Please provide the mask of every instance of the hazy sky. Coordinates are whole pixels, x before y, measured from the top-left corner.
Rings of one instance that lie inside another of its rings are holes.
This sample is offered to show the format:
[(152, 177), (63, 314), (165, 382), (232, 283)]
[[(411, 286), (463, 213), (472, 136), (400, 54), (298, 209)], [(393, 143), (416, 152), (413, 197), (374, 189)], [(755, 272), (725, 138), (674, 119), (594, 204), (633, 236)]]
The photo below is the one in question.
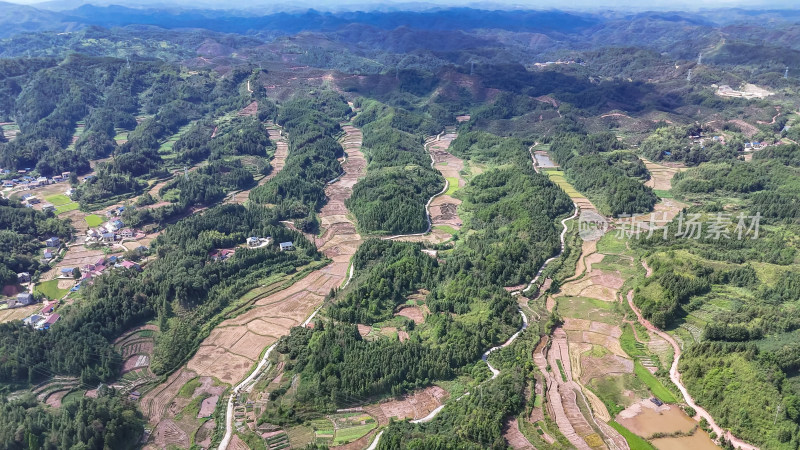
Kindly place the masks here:
[(73, 8), (85, 3), (100, 5), (118, 4), (133, 7), (139, 6), (174, 5), (189, 7), (224, 9), (241, 9), (264, 8), (273, 10), (306, 8), (329, 9), (355, 9), (359, 10), (380, 9), (422, 9), (439, 6), (468, 6), (477, 8), (492, 9), (518, 8), (537, 9), (592, 10), (607, 9), (642, 10), (690, 10), (735, 7), (751, 9), (776, 8), (798, 9), (798, 0), (650, 0), (646, 1), (636, 0), (573, 0), (566, 2), (562, 0), (492, 0), (481, 2), (473, 0), (378, 1), (362, 0), (299, 0), (295, 1), (279, 0), (257, 0), (253, 1), (239, 0), (143, 0), (139, 1), (123, 0), (0, 0), (15, 3), (36, 6), (41, 3), (48, 8), (59, 9)]

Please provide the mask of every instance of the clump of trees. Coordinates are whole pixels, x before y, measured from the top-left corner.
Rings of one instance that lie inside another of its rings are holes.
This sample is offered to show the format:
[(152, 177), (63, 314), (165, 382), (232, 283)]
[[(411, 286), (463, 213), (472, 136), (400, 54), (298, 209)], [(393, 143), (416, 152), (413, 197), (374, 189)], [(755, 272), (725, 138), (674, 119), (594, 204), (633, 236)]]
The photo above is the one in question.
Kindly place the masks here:
[(30, 208), (26, 208), (17, 201), (4, 198), (0, 198), (0, 285), (17, 284), (17, 272), (27, 272), (34, 274), (39, 270), (49, 267), (40, 263), (41, 255), (41, 250), (44, 246), (43, 241), (51, 237), (58, 237), (65, 241), (71, 238), (74, 229), (69, 223), (55, 218), (52, 213), (47, 213)]
[[(705, 129), (698, 124), (686, 126), (666, 126), (658, 127), (655, 132), (643, 140), (640, 145), (640, 149), (643, 155), (652, 161), (662, 161), (681, 162), (692, 167), (704, 162), (731, 160), (736, 158), (740, 151), (744, 150), (744, 143), (741, 138), (734, 137), (729, 139), (724, 145), (720, 142), (712, 140), (708, 135), (714, 130)], [(702, 132), (706, 133), (703, 144), (691, 142), (691, 136), (699, 136)]]
[(324, 191), (326, 183), (341, 174), (341, 168), (337, 159), (343, 155), (343, 149), (334, 137), (341, 131), (339, 122), (349, 117), (351, 109), (340, 95), (329, 91), (323, 91), (306, 97), (298, 97), (282, 105), (278, 112), (277, 123), (284, 127), (289, 136), (289, 152), (284, 169), (267, 183), (252, 190), (249, 198), (256, 203), (267, 203), (279, 205), (281, 211), (287, 214), (284, 218), (308, 218), (327, 201)]
[(644, 185), (640, 180), (648, 178), (649, 174), (641, 161), (633, 156), (627, 156), (614, 152), (622, 149), (622, 145), (612, 133), (585, 135), (570, 133), (561, 133), (552, 139), (550, 147), (550, 155), (560, 165), (575, 188), (598, 201), (598, 207), (606, 213), (615, 216), (648, 212), (652, 210), (658, 199), (652, 189)]
[(50, 409), (38, 403), (32, 395), (13, 400), (0, 397), (0, 448), (7, 449), (39, 448), (46, 449), (83, 448), (88, 450), (115, 449), (135, 449), (144, 431), (145, 420), (135, 405), (115, 395), (113, 391), (106, 390), (97, 399), (85, 397), (77, 401), (64, 404), (57, 410)]
[(354, 125), (362, 127), (363, 137), (363, 151), (369, 162), (367, 175), (356, 184), (346, 204), (356, 217), (361, 230), (368, 233), (400, 234), (426, 231), (428, 225), (425, 210), (427, 200), (442, 189), (444, 181), (439, 172), (430, 167), (430, 159), (424, 147), (424, 136), (435, 133), (440, 130), (429, 118), (403, 110), (387, 106), (375, 101), (362, 102), (363, 111), (354, 119)]

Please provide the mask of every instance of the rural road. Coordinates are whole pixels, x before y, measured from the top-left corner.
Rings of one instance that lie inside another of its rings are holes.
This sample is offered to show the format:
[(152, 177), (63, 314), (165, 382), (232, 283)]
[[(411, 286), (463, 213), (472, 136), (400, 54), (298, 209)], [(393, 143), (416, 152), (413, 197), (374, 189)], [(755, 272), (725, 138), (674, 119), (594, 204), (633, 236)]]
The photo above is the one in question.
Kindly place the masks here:
[[(226, 450), (232, 437), (233, 429), (233, 420), (234, 398), (254, 380), (258, 377), (264, 367), (269, 363), (268, 359), (276, 345), (274, 344), (270, 346), (257, 366), (248, 377), (235, 387), (232, 394), (230, 395), (227, 406), (225, 419), (226, 423), (226, 430), (218, 448), (220, 450)], [(311, 315), (316, 314), (316, 311)]]
[(519, 311), (523, 319), (523, 323), (520, 329), (513, 335), (504, 343), (499, 346), (493, 347), (487, 350), (482, 356), (482, 360), (485, 361), (489, 369), (492, 373), (490, 380), (495, 379), (500, 373), (500, 371), (491, 365), (491, 364), (488, 360), (489, 355), (493, 352), (497, 350), (505, 347), (509, 345), (528, 327), (529, 323), (527, 317), (521, 309)]
[[(390, 240), (407, 237), (418, 236), (422, 236), (427, 234), (431, 231), (432, 223), (430, 212), (430, 206), (434, 199), (439, 196), (444, 194), (449, 189), (449, 182), (445, 177), (445, 184), (442, 190), (430, 197), (425, 206), (425, 211), (427, 223), (427, 227), (426, 231), (418, 233), (404, 234), (390, 236), (381, 238), (384, 240)], [(433, 142), (438, 141), (444, 133), (444, 131), (434, 138), (432, 137), (426, 140), (424, 146), (426, 151), (428, 151), (431, 161), (431, 168), (434, 168), (435, 164), (435, 160), (433, 154), (429, 152), (429, 147)]]
[[(528, 320), (525, 314), (520, 310), (523, 319), (523, 323), (520, 329), (505, 342), (499, 346), (493, 347), (486, 351), (482, 356), (482, 360), (485, 361), (489, 369), (492, 373), (492, 377), (484, 382), (495, 379), (500, 373), (500, 371), (492, 366), (488, 361), (488, 357), (492, 352), (510, 345), (528, 326)], [(426, 416), (420, 419), (409, 421), (413, 424), (426, 423), (434, 419), (444, 408), (447, 404), (444, 404), (437, 407)], [(377, 434), (367, 450), (375, 450), (383, 433), (382, 431)], [(470, 393), (466, 392), (455, 400), (457, 401), (466, 396), (470, 395)]]
[(540, 143), (536, 142), (530, 147), (529, 148), (529, 153), (532, 161), (532, 165), (536, 173), (540, 173), (535, 157), (533, 153), (533, 148), (534, 148)]
[(566, 223), (568, 221), (576, 218), (579, 213), (579, 206), (574, 203), (575, 209), (573, 215), (562, 220), (561, 223), (563, 228), (560, 237), (561, 248), (558, 254), (546, 260), (537, 272), (536, 276), (532, 279), (524, 289), (512, 292), (512, 295), (518, 295), (530, 289), (537, 282), (543, 271), (552, 261), (560, 257), (565, 250), (565, 238), (568, 227)]
[[(546, 260), (542, 265), (535, 276), (524, 289), (512, 292), (512, 295), (519, 295), (528, 290), (537, 282), (543, 271), (549, 263), (561, 256), (565, 250), (565, 237), (568, 229), (566, 222), (577, 217), (579, 213), (579, 208), (578, 204), (573, 202), (575, 209), (573, 215), (562, 220), (561, 223), (563, 228), (560, 237), (561, 248), (558, 254)], [(534, 145), (529, 148), (529, 153), (531, 157), (533, 167), (536, 173), (540, 173), (537, 166), (536, 160), (531, 150), (538, 145), (538, 141)]]
[[(277, 343), (273, 343), (267, 350), (254, 370), (240, 383), (234, 387), (227, 404), (225, 420), (225, 433), (217, 450), (227, 450), (233, 436), (234, 408), (234, 400), (238, 394), (251, 388), (253, 384), (269, 365), (269, 358)], [(366, 164), (358, 164), (358, 158), (354, 158), (355, 163), (350, 166), (345, 165), (346, 160), (341, 163), (343, 172), (337, 179), (329, 183), (325, 194), (334, 199), (320, 212), (325, 220), (324, 209), (335, 203), (344, 203), (344, 199), (333, 195), (328, 191), (339, 189), (337, 195), (341, 196), (342, 191), (352, 191), (352, 187), (365, 172)], [(321, 305), (310, 314), (300, 326), (304, 327), (308, 325), (322, 307)], [(350, 276), (346, 278), (345, 287), (353, 277), (353, 267), (349, 260), (349, 256), (340, 254), (339, 256), (346, 256)], [(352, 135), (358, 136), (358, 149), (361, 144), (360, 131), (354, 128), (357, 132)], [(332, 265), (345, 263), (345, 261), (338, 262), (334, 259)], [(355, 227), (350, 223), (351, 227), (346, 229), (355, 232)], [(341, 231), (338, 236), (347, 235), (346, 231)], [(336, 228), (331, 227), (332, 232), (336, 233)], [(355, 233), (359, 243), (361, 238)], [(320, 248), (324, 251), (324, 243)], [(325, 243), (330, 243), (330, 237)]]
[[(730, 431), (724, 430), (716, 423), (710, 413), (703, 408), (697, 405), (681, 381), (678, 369), (679, 362), (682, 352), (680, 347), (672, 336), (656, 327), (643, 317), (640, 311), (633, 302), (633, 295), (634, 291), (630, 290), (627, 295), (628, 304), (635, 313), (640, 324), (641, 324), (650, 331), (655, 333), (672, 345), (675, 354), (673, 362), (669, 372), (671, 381), (679, 388), (687, 404), (695, 410), (698, 416), (705, 418), (712, 429), (717, 436), (723, 436), (730, 441), (733, 446), (742, 450), (758, 450), (758, 448), (732, 435)], [(645, 268), (650, 271), (645, 264)]]

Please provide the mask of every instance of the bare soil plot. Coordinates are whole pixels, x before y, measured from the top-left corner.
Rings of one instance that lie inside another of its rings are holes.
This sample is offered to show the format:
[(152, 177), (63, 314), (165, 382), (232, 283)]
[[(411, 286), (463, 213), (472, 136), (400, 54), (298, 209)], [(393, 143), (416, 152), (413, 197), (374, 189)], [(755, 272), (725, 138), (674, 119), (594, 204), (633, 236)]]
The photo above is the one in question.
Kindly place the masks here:
[(102, 250), (91, 250), (82, 245), (76, 245), (68, 248), (67, 252), (62, 260), (58, 265), (58, 267), (82, 267), (89, 264), (92, 264), (105, 255)]
[[(191, 380), (192, 373), (183, 369), (178, 373), (183, 374), (175, 378), (175, 382), (170, 384), (168, 388), (156, 394), (163, 400), (159, 403), (168, 405), (161, 409), (162, 415), (150, 440), (151, 447), (162, 448), (166, 445), (173, 445), (186, 447), (185, 440), (192, 435), (199, 434), (199, 440), (206, 440), (213, 431), (213, 420), (209, 426), (201, 420), (212, 414), (226, 386), (216, 383), (211, 377), (201, 377), (194, 381), (195, 386), (188, 396), (178, 396), (179, 391)], [(198, 397), (202, 397), (197, 415), (189, 415), (183, 414), (186, 407)], [(153, 398), (146, 396), (142, 400), (142, 405)]]
[(211, 395), (213, 396), (204, 399), (201, 404), (197, 417), (198, 418), (210, 417), (214, 411), (216, 407), (219, 397), (218, 395)]
[(657, 190), (667, 190), (671, 189), (671, 181), (674, 176), (682, 170), (678, 167), (672, 167), (659, 164), (653, 162), (645, 159), (642, 159), (646, 167), (651, 174), (651, 178), (645, 182), (645, 185)]
[(0, 309), (0, 323), (15, 321), (20, 321), (25, 318), (32, 314), (37, 313), (41, 309), (41, 305), (32, 305), (28, 306), (15, 308), (8, 308)]
[(738, 90), (734, 89), (730, 86), (724, 85), (719, 86), (715, 92), (716, 95), (723, 97), (735, 97), (751, 99), (759, 98), (757, 99), (765, 98), (768, 96), (774, 95), (774, 93), (753, 84), (747, 83)]
[(257, 101), (253, 101), (247, 106), (240, 110), (237, 114), (240, 116), (247, 116), (247, 117), (256, 115), (258, 110), (258, 105)]
[(425, 318), (425, 314), (422, 308), (418, 306), (402, 305), (395, 314), (395, 316), (403, 316), (408, 318), (412, 320), (416, 324), (424, 322)]
[(591, 273), (582, 279), (571, 282), (563, 287), (559, 295), (588, 297), (610, 302), (616, 301), (615, 295), (624, 282), (623, 278), (616, 274), (597, 270), (593, 270)]
[[(448, 395), (446, 391), (440, 387), (436, 386), (431, 386), (414, 392), (401, 397), (377, 404), (381, 413), (377, 415), (373, 414), (381, 425), (388, 423), (388, 418), (392, 417), (399, 420), (406, 419), (419, 419), (424, 417), (441, 405)], [(365, 411), (369, 412), (372, 410), (365, 406)]]
[(234, 434), (228, 446), (228, 450), (250, 450), (246, 443), (243, 442), (238, 436), (239, 435)]
[(171, 419), (160, 421), (157, 426), (151, 438), (154, 442), (157, 448), (166, 448), (171, 445), (174, 445), (183, 448), (189, 447), (189, 435), (184, 431)]
[(506, 422), (503, 428), (503, 436), (508, 446), (516, 450), (533, 450), (534, 447), (521, 432), (516, 418), (512, 418)]
[(554, 331), (551, 348), (547, 355), (547, 362), (555, 373), (549, 378), (548, 387), (548, 398), (553, 410), (559, 429), (575, 447), (586, 450), (592, 448), (607, 448), (601, 439), (597, 435), (587, 419), (580, 410), (576, 389), (581, 389), (572, 381), (572, 373), (567, 341), (567, 334), (559, 328)]
[(357, 327), (358, 331), (362, 338), (367, 336), (372, 330), (372, 326), (362, 324), (358, 324)]
[(325, 191), (328, 201), (320, 211), (320, 226), (323, 232), (320, 238), (316, 239), (316, 245), (324, 254), (332, 259), (337, 263), (348, 263), (361, 241), (361, 236), (357, 233), (355, 225), (347, 216), (349, 212), (344, 203), (352, 194), (352, 190), (355, 185), (366, 173), (367, 160), (360, 150), (363, 138), (360, 130), (349, 125), (342, 125), (345, 135), (342, 141), (347, 157), (342, 164), (343, 175), (326, 187)]
[(60, 407), (63, 399), (70, 391), (68, 388), (67, 390), (63, 390), (54, 392), (49, 395), (46, 400), (45, 403), (49, 406), (56, 408)]
[(182, 386), (197, 375), (195, 373), (185, 369), (181, 369), (170, 376), (166, 382), (148, 392), (140, 399), (140, 408), (153, 426), (160, 423), (167, 406), (177, 394)]

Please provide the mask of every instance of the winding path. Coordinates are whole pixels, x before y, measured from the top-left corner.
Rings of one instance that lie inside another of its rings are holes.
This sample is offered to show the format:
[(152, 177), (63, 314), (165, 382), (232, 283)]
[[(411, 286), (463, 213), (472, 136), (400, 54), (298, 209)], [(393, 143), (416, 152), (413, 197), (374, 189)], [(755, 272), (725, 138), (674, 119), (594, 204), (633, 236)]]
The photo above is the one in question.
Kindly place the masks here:
[(563, 228), (560, 237), (560, 241), (561, 247), (559, 253), (545, 261), (537, 272), (534, 278), (530, 281), (526, 287), (518, 291), (511, 292), (512, 295), (518, 295), (532, 288), (535, 283), (537, 282), (545, 268), (553, 261), (561, 256), (565, 250), (565, 237), (568, 230), (567, 221), (575, 219), (578, 216), (580, 209), (578, 205), (574, 203), (575, 210), (571, 216), (564, 219), (561, 222)]
[[(320, 210), (321, 226), (326, 230), (321, 237), (315, 240), (320, 251), (333, 260), (331, 264), (317, 271), (325, 282), (314, 292), (308, 291), (307, 295), (316, 299), (319, 292), (348, 282), (352, 277), (352, 266), (349, 261), (361, 242), (361, 238), (355, 230), (355, 225), (346, 217), (348, 212), (343, 202), (352, 194), (352, 188), (366, 172), (366, 160), (360, 150), (362, 135), (360, 129), (344, 125), (345, 135), (342, 142), (349, 157), (342, 162), (343, 174), (325, 188), (325, 192), (330, 201)], [(234, 399), (239, 393), (249, 391), (257, 379), (269, 366), (268, 359), (276, 345), (274, 342), (267, 350), (254, 370), (244, 380), (234, 387), (227, 406), (225, 419), (226, 427), (225, 434), (217, 449), (226, 450), (233, 436), (233, 421)], [(276, 302), (306, 293), (307, 291), (292, 293), (293, 288), (303, 280), (276, 294), (279, 297)], [(318, 306), (300, 325), (307, 326), (322, 307)], [(304, 280), (311, 278), (313, 274), (309, 274)], [(249, 313), (245, 313), (237, 319)]]
[[(577, 217), (579, 210), (579, 206), (574, 203), (575, 209), (573, 215), (562, 220), (561, 223), (563, 228), (560, 236), (561, 248), (558, 254), (550, 258), (543, 263), (536, 275), (524, 289), (518, 290), (511, 293), (513, 295), (519, 295), (530, 288), (538, 279), (548, 264), (562, 255), (565, 249), (565, 238), (568, 227), (566, 222)], [(519, 330), (501, 345), (493, 347), (484, 352), (481, 359), (486, 363), (493, 376), (488, 381), (495, 379), (501, 372), (490, 363), (488, 359), (492, 352), (511, 345), (522, 332), (528, 327), (529, 323), (528, 318), (521, 309), (519, 311), (522, 317), (523, 322)], [(410, 421), (410, 423), (425, 423), (434, 419), (444, 408), (447, 404), (442, 404), (426, 416), (420, 419)], [(376, 448), (382, 433), (382, 432), (377, 435), (367, 450)], [(535, 159), (531, 153), (533, 168), (538, 171), (536, 168)], [(429, 226), (430, 231), (430, 216), (426, 205), (426, 214), (428, 214)], [(467, 392), (458, 398), (457, 401), (471, 393)], [(435, 196), (428, 201), (429, 206)], [(442, 193), (447, 191), (447, 182), (445, 188)], [(386, 239), (396, 238), (400, 236), (394, 236)], [(433, 155), (431, 158), (433, 167)]]
[[(381, 238), (384, 240), (391, 240), (408, 237), (417, 236), (422, 236), (427, 234), (431, 231), (432, 225), (431, 215), (429, 210), (431, 202), (437, 197), (444, 194), (449, 189), (449, 183), (445, 178), (445, 184), (442, 190), (430, 197), (425, 206), (425, 211), (427, 223), (427, 227), (426, 231), (418, 233), (404, 234), (390, 236)], [(431, 138), (425, 141), (425, 149), (428, 150), (429, 145), (436, 140)], [(431, 160), (431, 168), (434, 168), (435, 162), (433, 155), (429, 153)], [(441, 133), (437, 138), (441, 136)]]
[[(646, 328), (671, 344), (675, 354), (670, 370), (670, 379), (678, 388), (681, 392), (686, 403), (695, 410), (698, 416), (706, 419), (709, 425), (717, 436), (724, 436), (735, 447), (745, 450), (758, 450), (758, 447), (752, 445), (734, 436), (730, 431), (722, 429), (714, 420), (710, 413), (695, 402), (682, 382), (680, 373), (678, 369), (679, 362), (682, 352), (681, 348), (672, 336), (656, 327), (643, 317), (640, 310), (636, 306), (633, 301), (634, 291), (630, 290), (627, 294), (627, 299), (629, 305), (636, 315), (639, 322)], [(643, 260), (643, 265), (649, 274), (651, 271)]]
[[(493, 347), (486, 351), (482, 356), (482, 360), (485, 361), (489, 369), (492, 373), (492, 377), (488, 380), (485, 380), (484, 383), (494, 379), (500, 374), (500, 371), (492, 366), (488, 360), (489, 354), (496, 350), (509, 346), (528, 326), (528, 320), (525, 314), (520, 310), (523, 319), (523, 323), (520, 329), (505, 342), (499, 346)], [(430, 422), (432, 420), (444, 409), (447, 404), (442, 404), (429, 413), (427, 416), (416, 420), (411, 420), (410, 423), (415, 424)], [(383, 432), (382, 430), (375, 437), (367, 450), (372, 450), (376, 449)], [(470, 392), (466, 392), (454, 401), (458, 401), (467, 396), (470, 395)]]
[[(445, 179), (445, 183), (443, 189), (429, 198), (424, 208), (426, 216), (427, 226), (426, 231), (418, 233), (402, 234), (384, 237), (381, 239), (388, 240), (401, 240), (414, 237), (418, 238), (425, 236), (429, 237), (433, 230), (434, 225), (448, 225), (455, 228), (460, 228), (460, 222), (457, 217), (454, 222), (444, 214), (434, 217), (431, 212), (432, 208), (446, 206), (448, 200), (456, 205), (460, 203), (460, 200), (454, 199), (446, 194), (450, 187), (450, 182), (447, 178), (445, 171), (453, 172), (454, 166), (463, 165), (463, 161), (457, 158), (446, 151), (452, 141), (457, 138), (457, 133), (451, 130), (443, 132), (436, 136), (432, 136), (426, 139), (424, 146), (431, 159), (430, 167), (440, 172)], [(433, 148), (436, 144), (442, 141), (443, 136), (447, 147), (434, 149)], [(441, 167), (437, 167), (437, 163), (441, 163), (446, 161), (448, 165)], [(441, 205), (434, 203), (441, 199), (444, 203)], [(437, 160), (436, 154), (443, 158), (443, 160)], [(454, 174), (460, 176), (457, 169)]]

